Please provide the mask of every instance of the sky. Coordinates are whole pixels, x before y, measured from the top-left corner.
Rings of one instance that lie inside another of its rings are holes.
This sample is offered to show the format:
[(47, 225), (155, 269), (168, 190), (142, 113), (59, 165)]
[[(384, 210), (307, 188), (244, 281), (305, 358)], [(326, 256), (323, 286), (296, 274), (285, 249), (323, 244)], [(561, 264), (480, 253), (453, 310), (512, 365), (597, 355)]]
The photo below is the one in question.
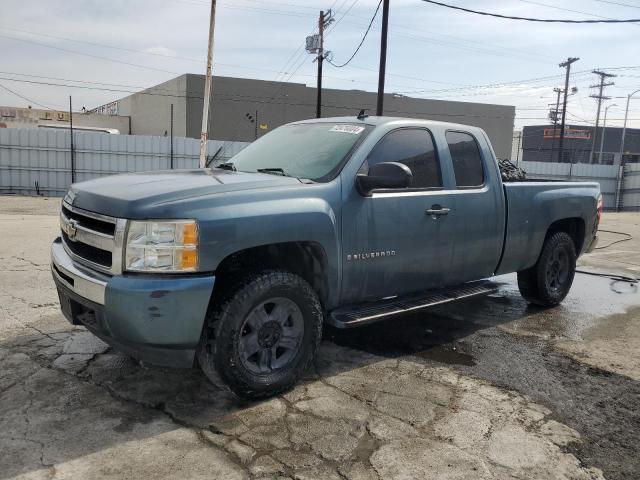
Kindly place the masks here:
[[(604, 93), (610, 97), (607, 126), (622, 125), (627, 95), (640, 87), (640, 23), (572, 25), (505, 20), (461, 12), (415, 0), (390, 0), (386, 91), (418, 97), (516, 106), (516, 127), (547, 123), (548, 106), (557, 100), (552, 88), (564, 86), (564, 69), (558, 65), (569, 57), (581, 58), (572, 67), (570, 86), (579, 90), (568, 98), (567, 123), (587, 125), (595, 123), (596, 101), (588, 96), (597, 92), (589, 87), (599, 80), (591, 71), (598, 68), (617, 75)], [(95, 107), (186, 73), (205, 73), (210, 2), (203, 0), (1, 0), (0, 21), (0, 106), (68, 109), (68, 96), (73, 95), (74, 109)], [(360, 42), (379, 0), (218, 0), (213, 69), (215, 75), (297, 82), (315, 86), (316, 65), (304, 50), (305, 37), (317, 31), (319, 10), (333, 9), (335, 21), (327, 31), (325, 45), (338, 65), (348, 59)], [(593, 0), (571, 1), (549, 0), (445, 0), (450, 4), (512, 16), (566, 19), (640, 19), (640, 0)], [(346, 68), (324, 65), (324, 87), (377, 91), (381, 9), (359, 53)], [(630, 103), (629, 126), (640, 128), (640, 94)]]

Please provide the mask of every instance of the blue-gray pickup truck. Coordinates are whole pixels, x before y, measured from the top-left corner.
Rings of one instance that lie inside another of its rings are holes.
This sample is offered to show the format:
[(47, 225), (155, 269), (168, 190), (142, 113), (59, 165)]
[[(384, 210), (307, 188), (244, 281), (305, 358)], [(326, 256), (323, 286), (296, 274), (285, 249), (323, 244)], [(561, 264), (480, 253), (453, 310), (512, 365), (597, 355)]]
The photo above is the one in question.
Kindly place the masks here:
[(597, 183), (524, 181), (503, 183), (499, 166), (485, 131), (475, 127), (430, 121), (363, 116), (298, 121), (278, 128), (256, 141), (228, 161), (207, 169), (140, 173), (111, 176), (72, 185), (63, 200), (60, 214), (61, 236), (52, 243), (52, 270), (64, 315), (74, 324), (81, 324), (113, 347), (149, 364), (179, 367), (200, 366), (209, 377), (217, 371), (235, 393), (246, 398), (264, 398), (290, 388), (313, 360), (325, 323), (340, 328), (348, 328), (494, 290), (490, 277), (517, 271), (520, 293), (531, 303), (552, 307), (563, 300), (572, 285), (577, 257), (594, 246), (603, 202)]

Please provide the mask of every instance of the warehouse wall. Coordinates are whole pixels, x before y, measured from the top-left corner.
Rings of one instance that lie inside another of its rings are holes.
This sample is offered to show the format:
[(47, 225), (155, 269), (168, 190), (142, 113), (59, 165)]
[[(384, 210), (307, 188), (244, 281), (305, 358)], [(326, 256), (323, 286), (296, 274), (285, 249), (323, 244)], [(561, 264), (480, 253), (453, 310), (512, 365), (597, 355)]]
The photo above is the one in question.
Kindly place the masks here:
[[(316, 101), (316, 90), (303, 84), (263, 81), (225, 77), (215, 77), (213, 83), (213, 106), (211, 139), (249, 141), (255, 138), (255, 124), (250, 123), (244, 115), (253, 114), (258, 110), (258, 124), (267, 124), (268, 130), (258, 130), (259, 136), (285, 123), (315, 117)], [(508, 158), (511, 152), (515, 107), (509, 106), (400, 97), (400, 99), (388, 93), (385, 97), (385, 115), (426, 119), (474, 125), (484, 129), (488, 134), (499, 157)], [(356, 116), (360, 109), (367, 108), (370, 114), (375, 114), (377, 97), (375, 93), (356, 90), (323, 89), (322, 117), (341, 116)], [(203, 100), (193, 97), (188, 100), (188, 107), (186, 136), (199, 138)], [(192, 92), (204, 91), (204, 76), (189, 74), (187, 82), (188, 90)]]
[[(265, 129), (258, 128), (257, 136), (262, 135), (285, 123), (315, 117), (316, 89), (302, 84), (224, 77), (213, 77), (213, 101), (210, 119), (209, 138), (233, 141), (253, 141), (256, 137), (256, 123), (250, 123), (245, 114), (255, 115), (258, 110), (257, 126), (263, 125)], [(137, 94), (118, 101), (119, 113), (132, 117), (132, 134), (163, 135), (168, 128), (169, 104), (175, 103), (175, 134), (199, 139), (202, 119), (204, 75), (187, 74), (148, 90), (146, 94)], [(511, 150), (515, 108), (510, 106), (422, 99), (405, 97), (397, 98), (389, 93), (385, 98), (385, 114), (391, 116), (403, 116), (473, 125), (483, 128), (488, 134), (498, 156), (508, 158)], [(354, 116), (363, 108), (368, 108), (370, 114), (375, 114), (376, 94), (359, 90), (323, 89), (323, 116)], [(169, 93), (177, 97), (164, 97), (150, 93)]]

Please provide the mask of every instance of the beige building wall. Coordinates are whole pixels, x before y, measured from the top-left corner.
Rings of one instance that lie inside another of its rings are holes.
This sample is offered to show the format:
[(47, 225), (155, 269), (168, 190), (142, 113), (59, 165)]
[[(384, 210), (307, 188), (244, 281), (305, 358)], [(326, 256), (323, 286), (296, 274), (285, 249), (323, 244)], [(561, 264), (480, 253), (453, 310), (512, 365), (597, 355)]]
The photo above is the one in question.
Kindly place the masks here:
[[(0, 106), (0, 128), (18, 128), (23, 129), (52, 127), (66, 129), (70, 127), (69, 111), (61, 111), (38, 109), (7, 107)], [(114, 130), (121, 134), (129, 134), (129, 118), (115, 115), (100, 115), (95, 113), (73, 112), (73, 124), (74, 128), (80, 128), (84, 127), (95, 128), (106, 128)]]

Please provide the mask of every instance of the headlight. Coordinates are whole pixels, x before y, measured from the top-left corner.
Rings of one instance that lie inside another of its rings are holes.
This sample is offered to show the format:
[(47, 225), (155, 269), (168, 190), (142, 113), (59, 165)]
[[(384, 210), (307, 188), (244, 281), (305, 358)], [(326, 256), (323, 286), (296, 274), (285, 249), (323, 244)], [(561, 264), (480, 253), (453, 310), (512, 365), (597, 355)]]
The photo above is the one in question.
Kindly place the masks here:
[(176, 221), (131, 221), (129, 227), (126, 241), (125, 268), (130, 271), (161, 272), (192, 272), (197, 270), (198, 264), (198, 232), (197, 223), (192, 220), (178, 220)]

